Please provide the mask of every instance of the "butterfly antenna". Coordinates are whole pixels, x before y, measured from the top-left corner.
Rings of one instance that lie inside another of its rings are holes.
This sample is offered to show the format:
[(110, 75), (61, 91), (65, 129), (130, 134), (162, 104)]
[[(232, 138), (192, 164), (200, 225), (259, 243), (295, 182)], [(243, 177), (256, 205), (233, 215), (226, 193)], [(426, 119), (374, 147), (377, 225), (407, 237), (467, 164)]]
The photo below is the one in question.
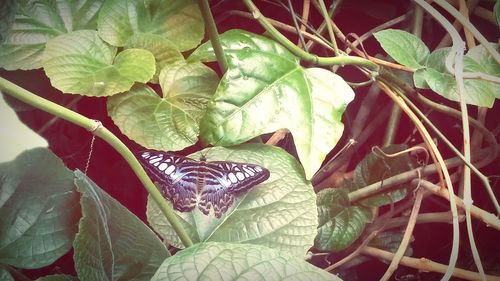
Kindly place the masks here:
[(224, 135), (221, 137), (211, 146), (209, 147), (208, 145), (207, 148), (208, 148), (206, 152), (200, 151), (201, 157), (200, 156), (200, 161), (205, 161), (207, 160), (206, 155), (208, 155), (208, 152), (214, 147), (216, 147), (219, 142), (222, 141), (225, 136)]

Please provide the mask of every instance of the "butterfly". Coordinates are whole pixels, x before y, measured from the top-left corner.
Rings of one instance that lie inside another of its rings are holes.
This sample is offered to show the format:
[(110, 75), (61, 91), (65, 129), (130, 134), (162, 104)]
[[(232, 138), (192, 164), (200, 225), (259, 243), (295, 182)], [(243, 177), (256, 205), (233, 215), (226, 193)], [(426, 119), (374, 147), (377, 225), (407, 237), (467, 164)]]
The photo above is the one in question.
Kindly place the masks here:
[(168, 199), (172, 204), (174, 209), (183, 212), (188, 212), (192, 210), (197, 206), (203, 214), (209, 215), (211, 207), (214, 211), (215, 217), (220, 218), (232, 205), (236, 197), (258, 184), (263, 182), (269, 178), (270, 174), (269, 170), (259, 165), (226, 161), (207, 161), (203, 155), (199, 161), (190, 158), (168, 153), (156, 151), (144, 151), (139, 154), (139, 160), (153, 179), (160, 185), (160, 189), (164, 197)]

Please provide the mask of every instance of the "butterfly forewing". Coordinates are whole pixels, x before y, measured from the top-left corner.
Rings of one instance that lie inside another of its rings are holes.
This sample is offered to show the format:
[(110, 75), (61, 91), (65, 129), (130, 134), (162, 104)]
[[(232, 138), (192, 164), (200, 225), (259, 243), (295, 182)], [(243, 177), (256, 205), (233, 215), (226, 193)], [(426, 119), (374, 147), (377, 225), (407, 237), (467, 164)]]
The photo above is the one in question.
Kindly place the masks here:
[(236, 196), (248, 190), (252, 187), (266, 180), (269, 176), (269, 171), (261, 166), (252, 164), (223, 161), (206, 162), (204, 159), (197, 161), (189, 158), (163, 152), (147, 151), (140, 154), (141, 163), (145, 166), (149, 173), (160, 185), (164, 196), (172, 202), (174, 209), (184, 212), (191, 211), (196, 205), (207, 216), (212, 208), (217, 218), (226, 212), (233, 203)]

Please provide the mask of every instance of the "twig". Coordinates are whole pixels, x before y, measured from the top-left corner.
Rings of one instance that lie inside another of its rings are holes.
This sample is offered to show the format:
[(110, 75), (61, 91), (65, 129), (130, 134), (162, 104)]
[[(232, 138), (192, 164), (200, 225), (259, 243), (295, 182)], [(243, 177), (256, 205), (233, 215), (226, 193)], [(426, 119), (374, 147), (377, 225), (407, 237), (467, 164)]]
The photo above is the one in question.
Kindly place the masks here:
[[(308, 22), (310, 11), (310, 0), (305, 0), (303, 1), (302, 16), (302, 22), (307, 22)], [(306, 30), (306, 25), (303, 23), (302, 23), (300, 27), (300, 31), (303, 32), (307, 31)], [(307, 51), (307, 44), (303, 46)], [(300, 43), (300, 41), (298, 46), (301, 47)]]
[[(415, 0), (443, 26), (450, 35), (452, 39), (452, 46), (446, 60), (446, 67), (449, 72), (454, 75), (456, 80), (462, 119), (463, 137), (463, 147), (465, 160), (470, 162), (471, 155), (470, 148), (470, 139), (468, 111), (465, 101), (465, 88), (463, 78), (463, 61), (465, 45), (456, 29), (448, 22), (444, 16), (423, 0)], [(475, 242), (471, 219), (470, 206), (472, 205), (471, 184), (471, 170), (467, 165), (463, 165), (464, 198), (467, 230), (470, 246), (474, 261), (478, 269), (483, 281), (485, 281), (484, 271), (478, 251)], [(455, 9), (445, 1), (439, 0), (435, 0), (436, 3), (450, 13), (462, 23), (466, 29), (472, 32), (474, 27)], [(476, 29), (478, 40), (482, 35)], [(443, 278), (450, 277), (449, 271)], [(484, 46), (487, 50), (492, 46)], [(497, 63), (500, 63), (500, 56), (498, 60), (496, 57)], [(454, 200), (451, 193), (449, 198)], [(486, 41), (486, 45), (490, 45)]]
[(387, 270), (383, 276), (380, 280), (388, 280), (392, 275), (397, 268), (405, 252), (410, 241), (420, 208), (423, 196), (423, 189), (418, 188), (417, 186), (417, 190), (415, 198), (415, 202), (403, 237), (401, 242)]
[[(479, 219), (484, 222), (487, 226), (492, 227), (498, 231), (500, 231), (500, 220), (494, 215), (474, 205), (471, 205), (471, 215)], [(436, 185), (428, 181), (422, 180), (420, 184), (425, 188), (437, 195), (448, 200), (449, 200), (449, 194), (442, 190)], [(455, 199), (458, 207), (465, 209), (464, 201), (455, 195)], [(412, 182), (413, 184), (417, 184), (416, 182)]]
[[(438, 212), (419, 214), (416, 221), (417, 224), (436, 223), (452, 223), (453, 218), (451, 212), (447, 211), (448, 212)], [(407, 217), (398, 217), (390, 220), (387, 224), (387, 229), (397, 228), (403, 226), (407, 225), (409, 218)], [(465, 220), (465, 215), (459, 215), (459, 221), (461, 222)]]
[[(421, 122), (409, 107), (404, 103), (402, 99), (395, 94), (387, 85), (382, 82), (378, 81), (378, 83), (381, 88), (393, 101), (397, 103), (413, 122), (428, 147), (429, 147), (433, 160), (440, 169), (438, 171), (440, 175), (440, 181), (442, 185), (445, 185), (450, 195), (450, 207), (453, 214), (453, 238), (452, 249), (450, 257), (449, 266), (450, 270), (454, 268), (458, 257), (459, 233), (458, 216), (457, 207), (455, 202), (453, 186), (447, 169), (442, 156), (437, 148), (428, 132)], [(447, 272), (444, 278), (449, 278), (450, 272)]]
[[(404, 256), (401, 260), (400, 264), (423, 271), (430, 272), (445, 273), (447, 269), (447, 265), (445, 265), (429, 260), (425, 258), (413, 258)], [(393, 260), (394, 254), (390, 252), (379, 249), (374, 247), (367, 246), (362, 249), (362, 253), (368, 255), (386, 260)], [(452, 274), (454, 277), (461, 278), (468, 280), (481, 280), (478, 273), (458, 268), (452, 268)], [(500, 276), (486, 275), (489, 281), (500, 281)]]
[[(297, 21), (297, 16), (294, 11), (292, 1), (290, 0), (288, 0), (288, 4), (290, 12), (294, 25), (296, 32), (296, 33), (299, 38), (300, 45), (297, 46), (306, 46), (305, 41)], [(307, 49), (306, 50), (307, 52)]]
[(266, 144), (271, 145), (275, 145), (286, 136), (287, 133), (289, 132), (288, 129), (279, 129), (281, 130), (277, 130), (267, 141)]
[(364, 67), (376, 72), (379, 70), (379, 66), (375, 63), (361, 57), (349, 56), (327, 57), (319, 57), (309, 53), (299, 48), (292, 42), (278, 31), (261, 13), (252, 0), (243, 0), (243, 1), (253, 16), (267, 32), (294, 54), (305, 60), (315, 64), (327, 66), (336, 65), (356, 65)]
[[(310, 33), (306, 31), (303, 31), (302, 34), (304, 37), (317, 43), (330, 50), (334, 49), (327, 43), (319, 37)], [(294, 33), (296, 32), (295, 28), (291, 26), (275, 20), (268, 18), (267, 19), (270, 24), (271, 24), (277, 28), (278, 28), (287, 32)], [(254, 19), (251, 13), (242, 11), (234, 10), (232, 10), (227, 12), (229, 16), (233, 15), (242, 17), (250, 19)]]

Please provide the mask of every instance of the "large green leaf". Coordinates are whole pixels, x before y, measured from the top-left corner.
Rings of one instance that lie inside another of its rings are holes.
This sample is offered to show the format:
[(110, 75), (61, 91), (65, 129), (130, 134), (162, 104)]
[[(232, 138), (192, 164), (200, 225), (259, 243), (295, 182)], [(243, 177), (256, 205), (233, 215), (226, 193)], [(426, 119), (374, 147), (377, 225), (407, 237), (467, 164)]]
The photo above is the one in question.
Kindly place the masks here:
[(43, 148), (37, 148), (25, 152), (18, 156), (14, 161), (0, 164), (0, 263), (8, 264), (20, 268), (39, 268), (51, 264), (69, 250), (76, 232), (79, 215), (78, 195), (74, 188), (72, 172), (68, 170), (60, 160), (48, 150)]
[(148, 85), (138, 85), (126, 93), (108, 98), (108, 112), (115, 123), (125, 135), (145, 147), (152, 149), (168, 151), (179, 150), (196, 143), (199, 131), (199, 121), (205, 110), (207, 104), (218, 84), (218, 77), (214, 71), (201, 63), (186, 63), (182, 61), (177, 63), (169, 65), (163, 69), (160, 75), (160, 80), (162, 91), (162, 97), (158, 96)]
[(429, 54), (429, 50), (425, 44), (416, 36), (403, 30), (389, 29), (384, 29), (386, 30), (379, 31), (374, 34), (375, 37), (385, 51), (395, 60), (402, 65), (417, 69), (425, 66), (425, 62)]
[(144, 83), (150, 80), (155, 72), (155, 58), (149, 51), (141, 49), (127, 49), (116, 55), (116, 48), (109, 45), (101, 40), (96, 31), (77, 31), (56, 37), (48, 42), (43, 57), (43, 65), (46, 73), (54, 87), (66, 93), (79, 94), (89, 96), (108, 96), (129, 90), (136, 81)]
[[(341, 137), (343, 130), (341, 116), (347, 105), (354, 97), (354, 92), (341, 77), (327, 70), (318, 68), (305, 69), (301, 67), (297, 58), (278, 43), (262, 36), (239, 30), (232, 30), (221, 35), (222, 45), (229, 62), (229, 69), (223, 77), (200, 125), (200, 137), (210, 144), (230, 145), (239, 144), (261, 134), (275, 131), (282, 128), (288, 128), (292, 133), (300, 160), (305, 170), (307, 179), (311, 178), (320, 166), (324, 159)], [(213, 56), (209, 54), (211, 50), (210, 44), (205, 44), (195, 51), (190, 60), (212, 60)]]
[[(407, 171), (413, 168), (413, 163), (407, 153), (396, 156), (385, 156), (380, 152), (372, 152), (363, 159), (355, 168), (352, 184), (348, 185), (351, 190), (359, 189), (371, 184), (381, 181), (383, 185), (383, 180), (390, 177)], [(412, 187), (408, 185), (400, 185), (398, 189), (370, 197), (361, 201), (360, 203), (366, 206), (377, 207), (397, 202), (405, 198), (408, 190)], [(406, 145), (393, 145), (382, 148), (383, 153), (388, 154), (393, 154), (401, 151), (407, 148)]]
[[(450, 49), (448, 48), (442, 48), (431, 53), (428, 59), (425, 71), (414, 74), (421, 76), (414, 79), (421, 81), (423, 76), (425, 80), (426, 84), (422, 83), (416, 86), (424, 86), (428, 85), (435, 92), (448, 99), (455, 101), (459, 101), (459, 96), (455, 77), (446, 70), (445, 62)], [(465, 103), (485, 107), (492, 107), (496, 98), (500, 98), (500, 93), (496, 84), (478, 79), (464, 79), (465, 92), (464, 90)], [(469, 72), (484, 73), (498, 77), (500, 77), (500, 67), (489, 53), (485, 49), (482, 45), (478, 45), (470, 50), (463, 58), (464, 72)]]
[(8, 35), (9, 31), (11, 28), (14, 20), (17, 7), (16, 1), (12, 0), (5, 0), (0, 2), (0, 19), (2, 19), (0, 22), (0, 44), (4, 42)]
[(500, 26), (500, 0), (496, 0), (493, 10), (496, 19), (497, 25), (498, 26)]
[(164, 262), (154, 276), (151, 281), (166, 280), (250, 280), (254, 281), (261, 280), (269, 281), (276, 280), (299, 280), (303, 281), (310, 280), (341, 280), (336, 276), (331, 274), (304, 261), (304, 260), (279, 251), (262, 246), (256, 245), (235, 244), (215, 242), (196, 244), (195, 245), (178, 253)]
[(59, 274), (55, 274), (57, 275), (52, 275), (40, 277), (41, 278), (36, 279), (36, 281), (75, 281), (79, 280), (75, 277), (70, 275)]
[(17, 8), (14, 20), (4, 44), (0, 46), (0, 66), (8, 70), (24, 69), (23, 70), (40, 68), (42, 66), (41, 57), (47, 41), (59, 35), (76, 30), (85, 29), (96, 29), (97, 15), (103, 0), (85, 0), (65, 1), (49, 0), (45, 1), (29, 0), (22, 1), (16, 1)]
[(350, 246), (361, 234), (366, 224), (371, 221), (371, 212), (368, 208), (360, 206), (350, 206), (348, 196), (348, 191), (345, 189), (339, 189), (330, 188), (320, 191), (317, 195), (317, 199), (319, 222), (318, 233), (315, 240), (315, 247), (320, 250), (325, 251), (340, 251)]
[(149, 280), (159, 266), (169, 254), (165, 247), (158, 238), (144, 223), (118, 202), (103, 191), (80, 171), (75, 171), (77, 189), (81, 194), (81, 203), (83, 216), (80, 221), (78, 233), (74, 241), (74, 254), (75, 268), (80, 280)]
[(177, 48), (176, 45), (169, 40), (159, 35), (151, 34), (140, 33), (132, 36), (128, 41), (125, 47), (130, 48), (134, 48), (145, 49), (149, 51), (154, 55), (156, 62), (156, 71), (153, 77), (151, 82), (158, 83), (159, 74), (162, 69), (169, 64), (172, 64), (184, 60), (184, 58)]
[[(207, 241), (219, 241), (263, 245), (281, 250), (303, 258), (310, 247), (316, 234), (317, 222), (317, 213), (313, 189), (309, 182), (305, 180), (302, 168), (296, 160), (281, 149), (270, 146), (257, 144), (246, 144), (231, 148), (214, 147), (203, 151), (208, 160), (227, 160), (235, 162), (254, 163), (267, 168), (270, 172), (270, 179), (254, 187), (245, 194), (238, 198), (231, 209), (218, 220), (212, 215), (206, 216), (196, 209), (188, 213), (176, 212), (194, 242)], [(148, 201), (148, 220), (155, 230), (170, 243), (178, 247), (183, 246), (152, 200)], [(194, 159), (199, 159), (200, 153), (190, 155)]]
[(104, 3), (100, 12), (99, 11), (98, 29), (100, 36), (107, 42), (115, 46), (124, 46), (128, 44), (128, 40), (134, 35), (145, 33), (159, 35), (175, 43), (177, 47), (180, 51), (185, 51), (196, 47), (200, 42), (203, 37), (204, 30), (204, 26), (201, 14), (198, 6), (196, 2), (192, 0), (151, 0), (147, 1), (129, 0), (109, 0)]
[(0, 108), (2, 124), (0, 127), (0, 147), (2, 148), (0, 152), (0, 162), (4, 162), (12, 160), (25, 150), (37, 147), (47, 147), (48, 145), (47, 141), (28, 127), (19, 119), (14, 111), (4, 100), (2, 93), (0, 93)]
[(7, 271), (4, 267), (0, 267), (0, 280), (5, 281), (15, 281), (15, 280), (9, 272), (10, 271)]

